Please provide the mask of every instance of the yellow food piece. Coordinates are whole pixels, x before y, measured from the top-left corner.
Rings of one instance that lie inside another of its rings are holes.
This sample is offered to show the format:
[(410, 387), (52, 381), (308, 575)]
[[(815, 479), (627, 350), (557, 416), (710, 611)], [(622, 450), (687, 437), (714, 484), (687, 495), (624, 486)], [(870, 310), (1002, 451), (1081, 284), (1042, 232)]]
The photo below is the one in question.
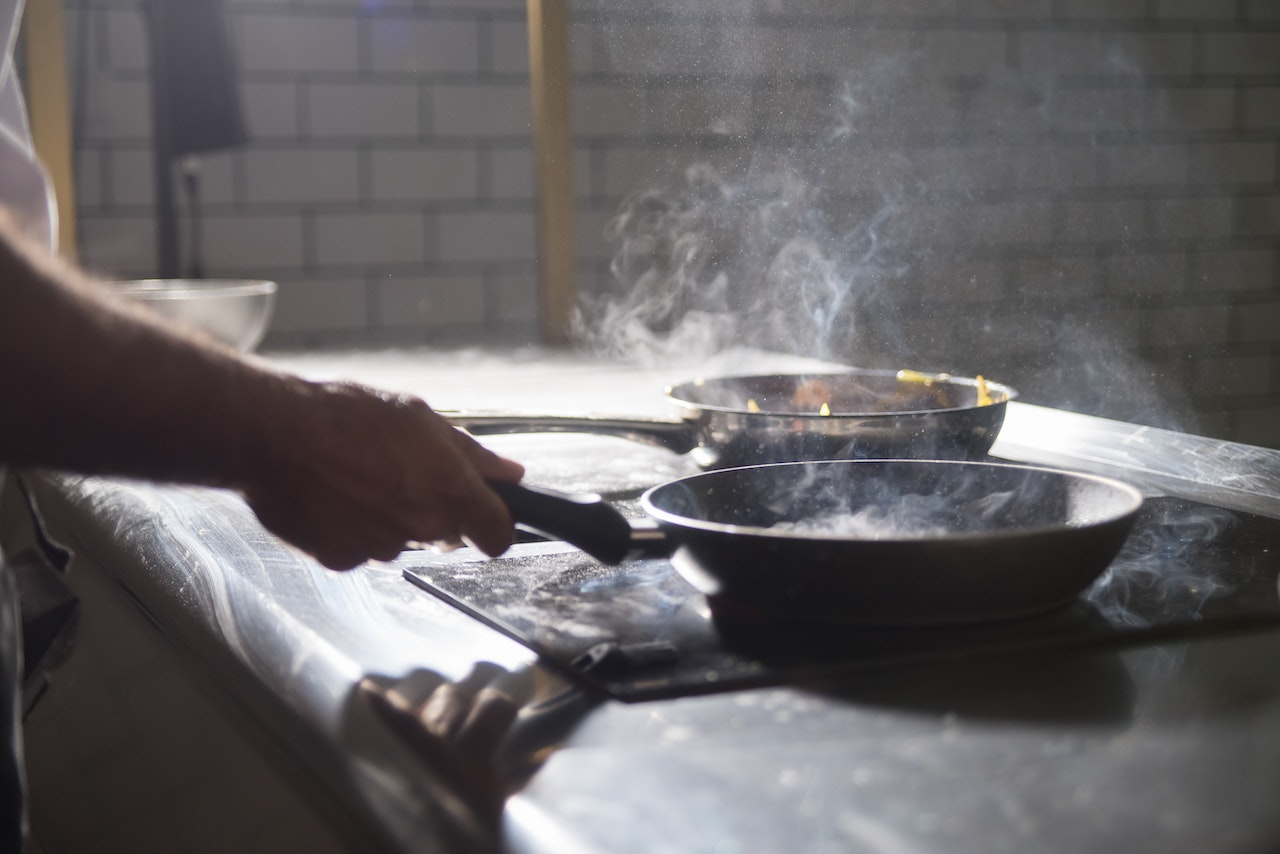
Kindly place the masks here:
[(759, 413), (762, 411), (754, 398), (748, 398), (746, 407), (748, 412), (755, 413)]
[(927, 386), (932, 384), (937, 381), (950, 379), (949, 374), (929, 374), (917, 371), (909, 370), (898, 370), (896, 377), (899, 381), (919, 383)]
[(831, 412), (829, 404), (823, 401), (819, 409), (819, 414), (823, 416), (830, 416)]
[(975, 381), (977, 396), (977, 405), (981, 406), (990, 405), (994, 402), (990, 394), (985, 378), (981, 375), (976, 375)]

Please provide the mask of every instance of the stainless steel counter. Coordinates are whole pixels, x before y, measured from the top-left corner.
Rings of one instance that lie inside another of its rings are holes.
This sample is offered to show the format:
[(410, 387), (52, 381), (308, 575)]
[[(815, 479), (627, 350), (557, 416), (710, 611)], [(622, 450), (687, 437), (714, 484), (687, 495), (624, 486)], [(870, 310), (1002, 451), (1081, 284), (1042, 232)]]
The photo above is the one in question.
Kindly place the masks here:
[[(507, 746), (509, 765), (533, 770), (505, 807), (502, 844), (516, 851), (1129, 851), (1274, 851), (1280, 835), (1280, 630), (1251, 631), (1187, 642), (1091, 652), (1014, 654), (870, 670), (829, 682), (630, 704), (553, 702), (569, 687), (525, 648), (403, 581), (399, 562), (369, 565), (349, 574), (330, 573), (269, 537), (236, 495), (210, 490), (44, 475), (26, 481), (49, 535), (76, 553), (67, 576), (103, 578), (159, 629), (184, 666), (213, 686), (228, 714), (256, 733), (286, 777), (305, 779), (307, 797), (341, 813), (338, 849), (433, 850), (441, 838), (457, 840), (440, 808), (441, 778), (352, 698), (362, 677), (401, 679), (423, 672), (458, 681), (484, 666), (527, 703)], [(662, 385), (698, 374), (798, 366), (797, 362), (736, 355), (711, 364), (641, 368), (600, 364), (567, 355), (399, 352), (279, 357), (278, 363), (315, 377), (347, 377), (420, 394), (440, 408), (506, 408), (545, 412), (663, 414)], [(1174, 494), (1247, 512), (1280, 518), (1280, 453), (1014, 403), (993, 454), (1011, 459), (1085, 469), (1124, 477), (1151, 494)], [(530, 464), (529, 481), (565, 489), (625, 493), (694, 469), (690, 461), (611, 438), (494, 437), (487, 443)]]

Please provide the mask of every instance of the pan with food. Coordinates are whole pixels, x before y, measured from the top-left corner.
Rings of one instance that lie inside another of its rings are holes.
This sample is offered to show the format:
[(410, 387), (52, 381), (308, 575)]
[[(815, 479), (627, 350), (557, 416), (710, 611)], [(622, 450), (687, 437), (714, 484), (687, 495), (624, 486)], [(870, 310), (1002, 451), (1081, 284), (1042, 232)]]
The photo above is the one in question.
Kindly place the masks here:
[(671, 419), (550, 416), (470, 412), (445, 413), (454, 424), (476, 435), (540, 432), (570, 432), (615, 435), (690, 454), (704, 469), (809, 460), (894, 458), (979, 459), (989, 450), (1003, 423), (1007, 402), (1017, 395), (1012, 388), (982, 379), (906, 371), (856, 369), (842, 372), (737, 376), (693, 380), (668, 387), (665, 392), (678, 417)]
[(1028, 466), (965, 461), (869, 460), (784, 463), (704, 472), (651, 488), (641, 499), (648, 518), (632, 522), (595, 497), (559, 496), (508, 484), (495, 484), (519, 524), (567, 541), (607, 564), (633, 558), (668, 557), (679, 573), (712, 602), (794, 618), (886, 625), (936, 625), (1006, 619), (1044, 612), (1068, 604), (1104, 571), (1124, 543), (1142, 503), (1141, 493), (1129, 485), (1103, 477)]

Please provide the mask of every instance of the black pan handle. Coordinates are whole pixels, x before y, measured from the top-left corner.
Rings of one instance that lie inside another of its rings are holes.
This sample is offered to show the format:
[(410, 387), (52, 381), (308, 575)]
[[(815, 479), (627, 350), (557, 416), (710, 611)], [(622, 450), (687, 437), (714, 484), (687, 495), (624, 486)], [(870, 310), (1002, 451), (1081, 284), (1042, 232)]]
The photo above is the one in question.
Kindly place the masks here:
[(488, 484), (506, 504), (515, 522), (545, 535), (566, 541), (605, 564), (617, 564), (629, 558), (667, 556), (669, 552), (662, 534), (655, 524), (643, 522), (632, 523), (600, 496), (593, 494), (565, 494), (539, 488), (490, 480)]

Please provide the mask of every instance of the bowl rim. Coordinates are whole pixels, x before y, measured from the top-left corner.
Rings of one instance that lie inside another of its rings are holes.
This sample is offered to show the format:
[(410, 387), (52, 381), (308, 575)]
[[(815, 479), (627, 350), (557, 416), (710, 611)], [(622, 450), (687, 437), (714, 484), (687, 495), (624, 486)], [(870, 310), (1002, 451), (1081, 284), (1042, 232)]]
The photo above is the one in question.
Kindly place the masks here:
[(104, 281), (103, 286), (112, 293), (133, 298), (162, 300), (167, 299), (176, 300), (180, 299), (249, 296), (269, 296), (277, 293), (278, 287), (276, 281), (261, 279), (235, 279), (231, 278), (209, 279), (173, 279), (151, 278), (117, 281)]

